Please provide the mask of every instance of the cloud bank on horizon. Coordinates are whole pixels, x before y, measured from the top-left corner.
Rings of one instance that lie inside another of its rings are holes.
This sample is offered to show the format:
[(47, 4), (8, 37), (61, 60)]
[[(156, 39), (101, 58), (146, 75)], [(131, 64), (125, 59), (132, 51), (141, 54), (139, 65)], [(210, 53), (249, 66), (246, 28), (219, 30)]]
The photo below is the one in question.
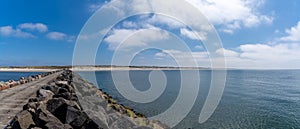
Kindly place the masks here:
[[(264, 69), (283, 69), (287, 68), (294, 69), (299, 69), (300, 63), (300, 19), (297, 14), (300, 4), (297, 0), (285, 1), (284, 3), (280, 2), (265, 0), (233, 0), (228, 2), (217, 0), (186, 0), (200, 10), (214, 26), (219, 34), (225, 48), (216, 50), (216, 53), (225, 54), (227, 66), (229, 68)], [(172, 33), (183, 39), (192, 50), (192, 54), (200, 66), (207, 67), (210, 65), (209, 58), (210, 53), (206, 52), (205, 47), (200, 43), (208, 38), (205, 27), (198, 25), (197, 21), (193, 22), (195, 25), (203, 28), (198, 38), (190, 28), (172, 18), (161, 15), (153, 14), (142, 15), (131, 17), (120, 22), (115, 27), (111, 29), (103, 41), (104, 45), (99, 48), (99, 59), (97, 59), (97, 64), (107, 64), (111, 58), (111, 55), (121, 42), (127, 37), (131, 36), (131, 42), (126, 42), (124, 46), (124, 50), (129, 51), (133, 49), (146, 46), (154, 42), (166, 41), (171, 40)], [(0, 45), (5, 47), (15, 40), (21, 39), (25, 41), (28, 40), (38, 42), (47, 42), (50, 47), (52, 42), (59, 41), (63, 43), (75, 42), (75, 38), (74, 34), (67, 34), (68, 30), (64, 33), (58, 28), (51, 28), (55, 25), (53, 20), (38, 22), (21, 22), (13, 21), (17, 24), (0, 24)], [(176, 62), (168, 55), (173, 54), (179, 55), (181, 60), (185, 62), (186, 51), (177, 50), (170, 47), (172, 49), (160, 51), (144, 52), (138, 54), (138, 58), (133, 62), (133, 65), (176, 65)], [(79, 29), (91, 14), (101, 7), (106, 8), (111, 8), (118, 12), (119, 15), (123, 15), (123, 11), (117, 9), (125, 6), (134, 1), (122, 1), (114, 2), (113, 6), (107, 6), (111, 1), (98, 1), (94, 2), (85, 2), (82, 11), (85, 12), (86, 19), (81, 19), (82, 23), (76, 25)], [(147, 7), (138, 6), (144, 4), (133, 3), (132, 10), (143, 9)], [(65, 57), (60, 65), (71, 64), (71, 59), (64, 60), (71, 57)], [(67, 48), (70, 55), (72, 51), (72, 46), (66, 45), (64, 49), (60, 49), (61, 53)], [(160, 6), (175, 12), (171, 6)], [(2, 56), (0, 51), (0, 57), (7, 61), (6, 56)], [(281, 9), (289, 6), (289, 10), (283, 10)], [(184, 12), (177, 12), (181, 15), (185, 15)], [(144, 31), (135, 35), (131, 35), (140, 31)], [(50, 22), (51, 26), (45, 24)], [(185, 18), (194, 19), (188, 16)], [(164, 31), (168, 29), (169, 33)], [(51, 57), (51, 54), (45, 56)], [(69, 8), (70, 10), (75, 8)]]

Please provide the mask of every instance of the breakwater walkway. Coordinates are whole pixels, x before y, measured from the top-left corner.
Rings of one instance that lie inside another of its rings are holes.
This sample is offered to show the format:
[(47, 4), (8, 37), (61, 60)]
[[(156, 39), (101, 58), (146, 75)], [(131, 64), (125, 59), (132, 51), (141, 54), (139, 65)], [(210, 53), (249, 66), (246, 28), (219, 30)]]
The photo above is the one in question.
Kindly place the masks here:
[(65, 70), (51, 74), (38, 80), (0, 91), (0, 128), (11, 129), (18, 129), (39, 128), (52, 129), (56, 128), (61, 129), (103, 129), (169, 129), (168, 126), (156, 120), (149, 120), (142, 114), (136, 112), (131, 108), (118, 103), (109, 95), (92, 84), (88, 82), (75, 73), (69, 70)]
[(29, 98), (33, 97), (36, 95), (36, 91), (42, 87), (44, 85), (45, 85), (52, 80), (58, 77), (62, 72), (59, 72), (52, 74), (40, 79), (24, 84), (13, 87), (12, 88), (0, 91), (0, 128), (3, 129), (8, 123), (16, 114), (22, 110), (23, 106), (27, 103)]

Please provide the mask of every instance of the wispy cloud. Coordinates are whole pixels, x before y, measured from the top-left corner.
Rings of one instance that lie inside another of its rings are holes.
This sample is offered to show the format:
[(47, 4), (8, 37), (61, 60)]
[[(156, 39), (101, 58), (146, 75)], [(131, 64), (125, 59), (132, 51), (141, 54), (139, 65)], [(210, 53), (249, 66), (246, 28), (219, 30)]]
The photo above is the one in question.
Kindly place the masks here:
[(203, 46), (197, 45), (193, 48), (198, 49), (203, 49)]
[(262, 14), (262, 13), (258, 11), (260, 6), (264, 5), (264, 2), (256, 0), (249, 1), (247, 0), (232, 0), (229, 2), (217, 0), (187, 0), (192, 3), (196, 5), (199, 9), (213, 24), (222, 26), (221, 27), (221, 31), (227, 33), (232, 33), (237, 29), (244, 27), (248, 28), (257, 26), (263, 24), (272, 24), (274, 19), (275, 18), (271, 15)]
[(2, 26), (4, 27), (0, 27), (0, 35), (6, 37), (11, 37), (26, 38), (34, 38), (36, 37), (32, 34), (28, 32), (25, 32), (20, 29), (15, 29), (11, 26)]
[(25, 38), (37, 38), (40, 36), (46, 36), (48, 39), (53, 40), (59, 40), (63, 41), (72, 42), (75, 40), (75, 36), (73, 36), (60, 32), (54, 31), (47, 33), (45, 33), (49, 31), (48, 25), (41, 23), (23, 23), (18, 25), (14, 28), (14, 26), (0, 26), (0, 36), (5, 37)]
[[(200, 41), (206, 40), (207, 36), (207, 33), (205, 32), (199, 32), (195, 33), (194, 31), (189, 30), (186, 28), (181, 28), (180, 31), (181, 35), (189, 38), (195, 40), (202, 40)], [(196, 35), (197, 34), (199, 35)]]
[[(286, 30), (286, 36), (278, 38), (282, 40), (274, 40), (272, 44), (266, 43), (253, 43), (243, 44), (239, 46), (232, 49), (228, 49), (222, 48), (215, 51), (217, 54), (225, 56), (226, 62), (228, 68), (256, 69), (276, 69), (281, 68), (294, 69), (298, 69), (300, 65), (300, 43), (299, 36), (300, 32), (299, 25), (300, 21), (296, 25)], [(168, 54), (173, 54), (179, 56), (181, 61), (187, 62), (192, 60), (191, 59), (184, 57), (188, 54), (192, 54), (199, 65), (200, 66), (209, 67), (210, 64), (209, 53), (201, 52), (189, 52), (189, 53), (181, 51), (175, 50), (166, 50), (162, 52), (154, 55), (160, 59), (168, 61)], [(218, 61), (222, 59), (214, 59)], [(196, 46), (197, 48), (202, 46)]]
[(298, 69), (300, 65), (300, 36), (299, 38), (300, 32), (300, 20), (296, 25), (286, 30), (286, 36), (280, 37), (273, 40), (271, 44), (269, 43), (246, 44), (241, 45), (234, 50), (230, 50), (224, 49), (223, 51), (226, 57), (228, 67), (239, 68), (257, 68), (261, 69), (280, 68), (293, 68)]
[(88, 9), (88, 11), (93, 12), (97, 11), (99, 9), (106, 3), (111, 0), (107, 0), (103, 2), (99, 1), (94, 3), (89, 4)]
[(59, 32), (51, 32), (47, 34), (47, 36), (49, 39), (56, 40), (63, 40), (68, 36), (66, 34)]
[(18, 28), (23, 29), (34, 31), (43, 32), (47, 32), (48, 30), (48, 29), (47, 25), (40, 23), (22, 23), (24, 24), (20, 24), (18, 27)]
[[(105, 42), (108, 43), (110, 51), (111, 50), (115, 50), (122, 42), (126, 40), (131, 40), (125, 45), (123, 45), (123, 47), (128, 48), (138, 47), (141, 46), (145, 46), (149, 43), (162, 40), (167, 39), (170, 37), (168, 33), (164, 31), (159, 28), (155, 27), (152, 26), (152, 27), (141, 29), (114, 29), (111, 34), (104, 39)], [(142, 33), (137, 33), (140, 32)]]
[(76, 39), (75, 38), (74, 36), (70, 36), (64, 33), (60, 32), (50, 32), (45, 36), (49, 39), (59, 41), (59, 40), (63, 40), (68, 42), (72, 42)]
[[(252, 1), (246, 0), (232, 0), (229, 2), (217, 0), (186, 0), (197, 7), (201, 11), (203, 15), (207, 17), (209, 21), (215, 25), (219, 28), (221, 32), (233, 34), (236, 30), (244, 28), (249, 28), (256, 27), (260, 25), (268, 25), (273, 23), (274, 18), (273, 14), (265, 14), (262, 12), (260, 7), (264, 5), (265, 1), (253, 0)], [(120, 1), (112, 3), (115, 5), (104, 7), (109, 8), (117, 12), (122, 16), (124, 14), (124, 10), (120, 10), (119, 8), (124, 8), (129, 9), (126, 11), (137, 11), (150, 10), (149, 7), (154, 6), (156, 7), (157, 10), (167, 10), (173, 13), (169, 14), (175, 13), (179, 15), (183, 18), (189, 19), (195, 26), (202, 27), (196, 19), (184, 12), (173, 9), (173, 5), (164, 3), (164, 1), (149, 1), (148, 3), (145, 1)], [(155, 15), (149, 19), (147, 23), (154, 24), (163, 24), (168, 26), (172, 28), (181, 28), (184, 26), (179, 22), (164, 16)], [(195, 12), (194, 16), (198, 15), (199, 12)], [(137, 6), (127, 7), (129, 5), (135, 5)], [(157, 5), (164, 5), (162, 6), (156, 6)], [(184, 8), (190, 8), (188, 7), (181, 7)]]
[(282, 37), (281, 40), (286, 41), (298, 41), (299, 43), (300, 39), (300, 21), (299, 21), (296, 26), (289, 28), (291, 29), (286, 29), (286, 34), (287, 32), (288, 36)]

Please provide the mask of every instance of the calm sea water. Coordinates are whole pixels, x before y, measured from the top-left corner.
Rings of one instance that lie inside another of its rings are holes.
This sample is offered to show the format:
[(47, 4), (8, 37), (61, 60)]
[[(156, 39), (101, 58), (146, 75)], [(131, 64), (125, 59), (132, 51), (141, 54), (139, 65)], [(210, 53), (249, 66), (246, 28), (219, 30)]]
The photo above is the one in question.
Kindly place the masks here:
[[(277, 129), (300, 128), (300, 70), (270, 70), (266, 71), (244, 70), (231, 70), (227, 72), (227, 80), (224, 93), (220, 103), (213, 115), (204, 124), (199, 124), (198, 120), (200, 112), (206, 97), (210, 82), (211, 71), (207, 70), (199, 71), (201, 81), (199, 94), (195, 104), (191, 111), (185, 119), (178, 124), (175, 128), (226, 128), (230, 129), (237, 128), (266, 128)], [(112, 80), (111, 73), (110, 71), (97, 71), (96, 76), (99, 87), (108, 93), (120, 103), (131, 107), (149, 117), (159, 114), (168, 109), (175, 100), (178, 94), (180, 86), (180, 71), (164, 71), (167, 78), (167, 87), (162, 95), (158, 99), (153, 102), (145, 104), (135, 103), (124, 98), (116, 89)], [(148, 89), (150, 86), (148, 79), (150, 71), (130, 71), (130, 78), (136, 89), (143, 91)], [(79, 74), (88, 80), (92, 78), (90, 72), (82, 72)]]
[(22, 77), (26, 77), (34, 75), (40, 74), (43, 72), (0, 72), (0, 81), (5, 81), (3, 82), (10, 80), (18, 80)]

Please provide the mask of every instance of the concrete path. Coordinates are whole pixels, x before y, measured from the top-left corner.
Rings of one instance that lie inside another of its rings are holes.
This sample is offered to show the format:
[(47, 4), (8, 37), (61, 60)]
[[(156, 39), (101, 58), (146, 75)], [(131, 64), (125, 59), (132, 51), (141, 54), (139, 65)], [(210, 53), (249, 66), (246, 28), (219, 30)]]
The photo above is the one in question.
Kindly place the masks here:
[(63, 72), (59, 72), (51, 75), (49, 75), (41, 79), (28, 83), (21, 85), (8, 89), (1, 91), (0, 92), (0, 129), (3, 129), (8, 123), (16, 114), (22, 110), (23, 106), (27, 103), (29, 98), (34, 97), (35, 97), (36, 93), (37, 90), (44, 85), (45, 85), (50, 81), (54, 79)]

